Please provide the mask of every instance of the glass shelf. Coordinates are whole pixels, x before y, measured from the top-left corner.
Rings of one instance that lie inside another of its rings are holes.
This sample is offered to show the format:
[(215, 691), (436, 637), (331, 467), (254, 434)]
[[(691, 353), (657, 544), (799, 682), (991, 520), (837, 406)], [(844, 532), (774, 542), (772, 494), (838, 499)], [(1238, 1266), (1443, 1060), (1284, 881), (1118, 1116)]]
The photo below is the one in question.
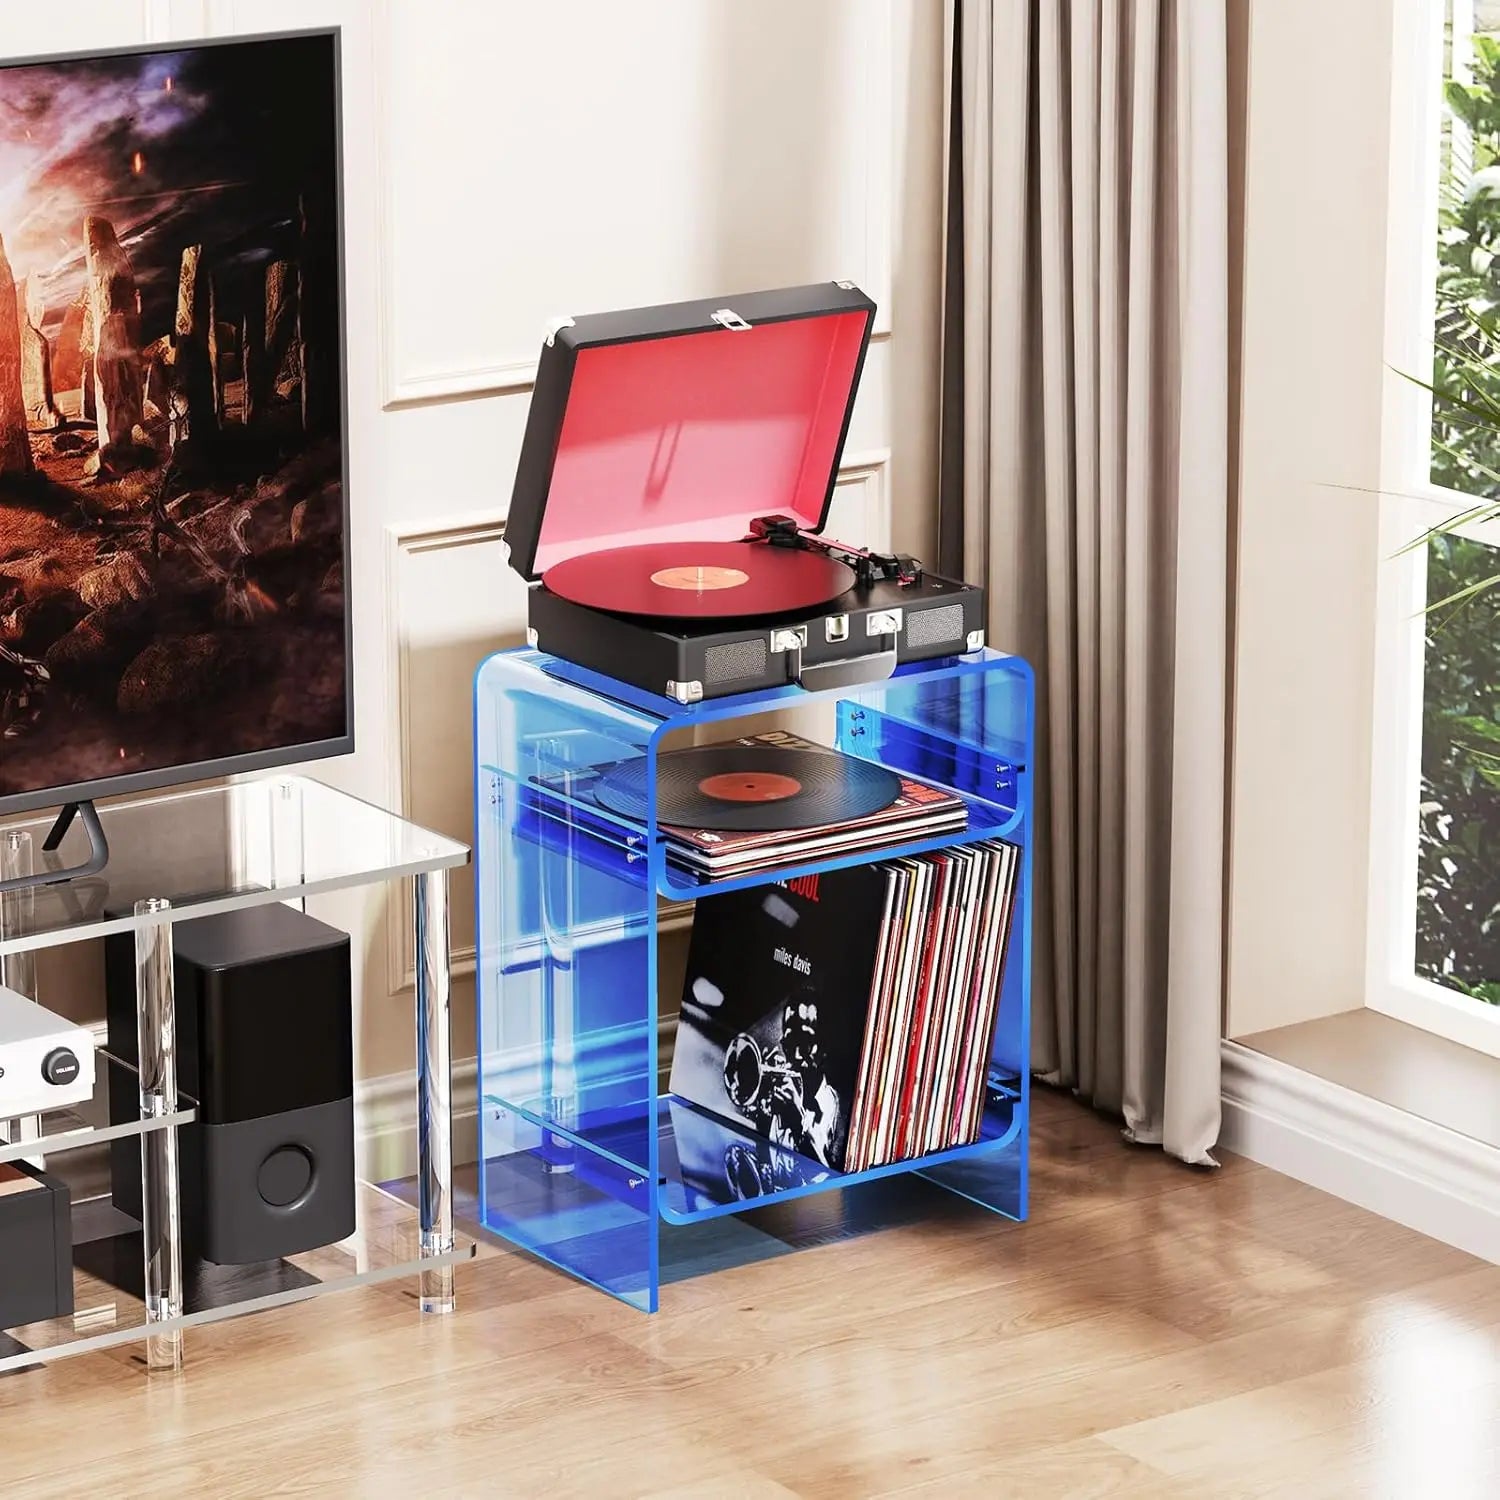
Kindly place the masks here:
[[(661, 839), (657, 893), (670, 902), (689, 902), (705, 896), (882, 860), (901, 858), (945, 848), (1011, 835), (1020, 821), (1020, 811), (965, 797), (967, 825), (922, 838), (862, 847), (805, 860), (794, 860), (740, 874), (704, 875), (672, 861)], [(643, 827), (601, 812), (577, 796), (563, 796), (535, 786), (519, 786), (514, 804), (519, 831), (553, 850), (609, 872), (636, 868), (645, 881), (652, 841)]]
[[(5, 897), (0, 957), (128, 930), (139, 924), (131, 912), (137, 900), (154, 897), (169, 900), (173, 921), (464, 865), (470, 856), (466, 845), (410, 823), (346, 793), (305, 777), (277, 776), (100, 806), (100, 817), (111, 851), (103, 873)], [(63, 869), (86, 858), (86, 835), (76, 822), (55, 855), (40, 852), (54, 815), (4, 825), (3, 833), (30, 835), (32, 870)]]
[[(474, 1240), (457, 1235), (452, 1253), (425, 1257), (420, 1253), (417, 1217), (411, 1207), (377, 1186), (362, 1183), (357, 1198), (357, 1226), (354, 1236), (324, 1248), (251, 1267), (187, 1266), (184, 1271), (184, 1311), (181, 1317), (149, 1325), (152, 1335), (182, 1329), (473, 1260), (477, 1249)], [(70, 1316), (0, 1332), (0, 1372), (140, 1340), (148, 1330), (140, 1288), (142, 1256), (139, 1224), (113, 1209), (105, 1198), (74, 1205), (75, 1312)]]
[(139, 1097), (139, 1072), (101, 1049), (95, 1049), (96, 1079), (93, 1099), (33, 1117), (37, 1133), (23, 1136), (18, 1121), (0, 1121), (0, 1163), (47, 1156), (140, 1135), (156, 1130), (190, 1124), (197, 1118), (197, 1104), (179, 1089), (176, 1109), (168, 1114), (144, 1116), (119, 1124), (109, 1124), (109, 1098), (119, 1089), (131, 1100)]
[(1017, 1093), (1008, 1089), (988, 1101), (977, 1140), (921, 1156), (904, 1158), (852, 1173), (836, 1171), (770, 1143), (766, 1138), (737, 1128), (670, 1095), (664, 1102), (668, 1111), (659, 1131), (660, 1215), (671, 1223), (688, 1224), (829, 1190), (853, 1187), (899, 1173), (921, 1171), (1003, 1149), (1012, 1142), (1022, 1122)]
[[(852, 1173), (833, 1170), (720, 1119), (670, 1094), (657, 1100), (657, 1167), (660, 1217), (674, 1224), (694, 1223), (822, 1191), (851, 1187), (898, 1173), (922, 1170), (1008, 1146), (1021, 1127), (1018, 1084), (992, 1084), (978, 1139), (923, 1156), (903, 1158)], [(608, 1194), (617, 1182), (650, 1172), (650, 1113), (638, 1111), (564, 1128), (552, 1117), (486, 1094), (485, 1107), (509, 1113), (517, 1126), (537, 1133), (546, 1165), (541, 1177), (550, 1184), (567, 1175), (587, 1184), (596, 1165), (602, 1169), (603, 1180), (595, 1186)], [(496, 1206), (495, 1193), (505, 1194), (500, 1178), (489, 1182), (490, 1207)], [(530, 1175), (524, 1157), (514, 1159)]]

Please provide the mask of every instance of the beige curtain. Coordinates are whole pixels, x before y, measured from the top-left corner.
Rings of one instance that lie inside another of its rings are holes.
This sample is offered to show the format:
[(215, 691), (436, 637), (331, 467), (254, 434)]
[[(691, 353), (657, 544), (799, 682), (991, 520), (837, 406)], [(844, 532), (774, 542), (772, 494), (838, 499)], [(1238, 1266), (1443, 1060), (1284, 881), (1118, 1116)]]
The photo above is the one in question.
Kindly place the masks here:
[(1218, 1135), (1224, 907), (1228, 517), (1227, 146), (1225, 0), (950, 0), (949, 195), (943, 399), (942, 564), (989, 587), (991, 644), (1023, 654), (1036, 666), (1040, 709), (1033, 1064), (1039, 1074), (1124, 1117), (1128, 1136), (1203, 1163)]

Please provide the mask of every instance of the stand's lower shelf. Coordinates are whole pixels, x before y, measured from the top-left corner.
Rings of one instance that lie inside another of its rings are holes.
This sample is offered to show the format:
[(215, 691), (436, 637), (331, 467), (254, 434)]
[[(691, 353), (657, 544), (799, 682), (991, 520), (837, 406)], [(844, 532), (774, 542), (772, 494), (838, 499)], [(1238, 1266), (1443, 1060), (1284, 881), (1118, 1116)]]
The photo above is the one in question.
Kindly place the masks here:
[(656, 1279), (654, 1223), (685, 1227), (827, 1191), (853, 1188), (897, 1175), (918, 1172), (1010, 1219), (1024, 1217), (1026, 1101), (1017, 1084), (992, 1083), (979, 1137), (971, 1143), (854, 1172), (837, 1171), (714, 1117), (670, 1095), (655, 1100), (655, 1175), (652, 1179), (650, 1108), (624, 1113), (614, 1121), (593, 1119), (572, 1130), (531, 1110), (486, 1095), (484, 1103), (489, 1141), (508, 1135), (514, 1150), (487, 1155), (480, 1169), (480, 1215), (482, 1226), (627, 1301), (654, 1307)]
[[(149, 1325), (153, 1335), (217, 1321), (472, 1260), (477, 1249), (473, 1240), (457, 1235), (451, 1253), (423, 1256), (416, 1213), (410, 1206), (375, 1185), (362, 1183), (356, 1198), (356, 1232), (334, 1245), (249, 1267), (184, 1266), (183, 1314)], [(140, 1226), (101, 1198), (76, 1203), (73, 1211), (75, 1312), (69, 1316), (0, 1332), (0, 1372), (141, 1340), (147, 1331), (145, 1305), (139, 1293), (142, 1259)]]

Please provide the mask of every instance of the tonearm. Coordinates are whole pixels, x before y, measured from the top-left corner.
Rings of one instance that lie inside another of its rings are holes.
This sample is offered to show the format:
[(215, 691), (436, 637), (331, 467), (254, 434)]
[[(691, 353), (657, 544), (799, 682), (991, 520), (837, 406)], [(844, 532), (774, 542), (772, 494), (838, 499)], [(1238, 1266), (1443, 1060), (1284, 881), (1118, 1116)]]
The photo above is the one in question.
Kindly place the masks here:
[(781, 514), (752, 519), (749, 540), (757, 540), (773, 546), (819, 552), (852, 568), (860, 585), (866, 587), (877, 581), (894, 581), (903, 587), (915, 583), (922, 577), (921, 563), (909, 555), (876, 552), (851, 546), (802, 532), (793, 518)]

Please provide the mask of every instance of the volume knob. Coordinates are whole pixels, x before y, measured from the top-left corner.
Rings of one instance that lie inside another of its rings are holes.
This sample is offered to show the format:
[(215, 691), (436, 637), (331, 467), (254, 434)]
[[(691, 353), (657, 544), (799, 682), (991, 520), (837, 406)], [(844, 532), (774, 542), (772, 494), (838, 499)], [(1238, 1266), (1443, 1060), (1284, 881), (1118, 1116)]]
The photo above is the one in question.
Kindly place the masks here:
[(42, 1076), (49, 1085), (64, 1086), (72, 1083), (79, 1077), (81, 1066), (79, 1059), (74, 1051), (66, 1047), (56, 1048), (46, 1056), (42, 1064)]

